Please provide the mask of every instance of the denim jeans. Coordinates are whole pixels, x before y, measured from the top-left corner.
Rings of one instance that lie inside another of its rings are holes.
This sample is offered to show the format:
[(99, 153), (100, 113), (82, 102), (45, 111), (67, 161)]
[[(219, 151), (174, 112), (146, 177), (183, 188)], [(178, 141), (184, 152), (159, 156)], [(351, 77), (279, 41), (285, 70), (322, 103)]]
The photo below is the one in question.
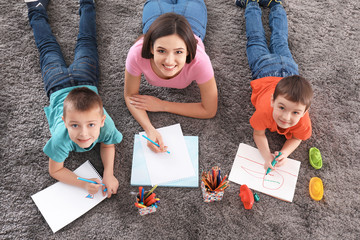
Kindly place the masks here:
[(298, 67), (293, 58), (288, 46), (288, 26), (286, 12), (280, 3), (271, 8), (269, 16), (269, 24), (271, 32), (270, 45), (268, 47), (261, 19), (262, 12), (257, 2), (250, 2), (247, 6), (245, 12), (247, 44), (247, 56), (249, 65), (252, 72), (252, 78), (255, 79), (261, 78), (269, 76), (284, 77), (290, 76), (298, 74)]
[(203, 41), (206, 33), (207, 17), (207, 10), (205, 5), (204, 0), (147, 0), (145, 4), (144, 3), (142, 24), (143, 28), (144, 35), (148, 30), (151, 24), (161, 15), (168, 12), (172, 12), (176, 13), (185, 17), (191, 26), (192, 30), (196, 36), (199, 36)]
[(43, 7), (30, 8), (28, 15), (31, 27), (32, 27), (36, 44), (40, 54), (40, 65), (46, 93), (48, 97), (54, 92), (64, 88), (82, 85), (90, 85), (97, 86), (99, 73), (98, 58), (96, 38), (95, 8), (92, 0), (81, 0), (79, 12), (80, 16), (79, 30), (73, 63), (68, 68), (65, 62), (60, 47), (52, 33), (48, 21), (48, 17), (46, 11)]

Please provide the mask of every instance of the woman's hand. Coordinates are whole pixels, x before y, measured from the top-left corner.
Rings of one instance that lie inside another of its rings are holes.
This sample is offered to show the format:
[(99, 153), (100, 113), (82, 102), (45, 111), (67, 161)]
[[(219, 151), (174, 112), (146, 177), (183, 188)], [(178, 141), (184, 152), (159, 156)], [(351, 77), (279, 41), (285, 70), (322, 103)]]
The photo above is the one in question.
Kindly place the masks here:
[(158, 112), (163, 111), (163, 101), (156, 97), (147, 95), (131, 95), (133, 96), (129, 97), (130, 101), (130, 104), (134, 106), (137, 109), (139, 109), (152, 112)]
[(147, 145), (150, 149), (156, 153), (165, 152), (167, 151), (167, 146), (164, 146), (164, 145), (161, 134), (155, 129), (146, 132), (147, 137), (158, 144), (159, 144), (160, 147), (158, 147), (154, 144), (149, 141), (147, 141)]

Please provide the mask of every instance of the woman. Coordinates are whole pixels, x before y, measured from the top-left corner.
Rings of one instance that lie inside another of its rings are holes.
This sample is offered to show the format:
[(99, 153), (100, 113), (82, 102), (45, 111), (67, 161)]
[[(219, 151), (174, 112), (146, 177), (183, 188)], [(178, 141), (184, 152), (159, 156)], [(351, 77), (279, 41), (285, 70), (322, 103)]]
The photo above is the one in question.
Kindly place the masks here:
[[(204, 119), (214, 117), (217, 110), (217, 100), (218, 94), (212, 66), (209, 58), (205, 51), (204, 45), (202, 41), (205, 36), (207, 19), (207, 11), (203, 0), (187, 0), (177, 1), (166, 0), (158, 1), (149, 0), (144, 4), (143, 17), (143, 36), (132, 46), (128, 54), (126, 62), (124, 96), (128, 109), (143, 128), (149, 138), (159, 144), (159, 148), (149, 142), (148, 146), (155, 152), (161, 152), (166, 151), (161, 135), (155, 129), (148, 118), (147, 111), (156, 112), (168, 112), (185, 116)], [(195, 80), (200, 90), (201, 102), (193, 103), (181, 103), (165, 101), (155, 97), (146, 95), (140, 95), (139, 90), (142, 73), (150, 84), (156, 86), (182, 89), (188, 86)]]

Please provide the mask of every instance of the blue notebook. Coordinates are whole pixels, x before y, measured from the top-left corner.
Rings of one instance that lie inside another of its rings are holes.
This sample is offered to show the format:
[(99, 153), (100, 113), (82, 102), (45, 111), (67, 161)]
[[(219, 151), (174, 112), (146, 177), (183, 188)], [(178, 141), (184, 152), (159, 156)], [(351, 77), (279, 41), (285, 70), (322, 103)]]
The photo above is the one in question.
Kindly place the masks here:
[[(151, 183), (147, 168), (146, 163), (145, 157), (143, 152), (140, 140), (140, 135), (136, 134), (134, 138), (134, 144), (133, 157), (131, 177), (131, 186), (151, 186)], [(193, 165), (195, 173), (196, 173), (194, 177), (187, 178), (160, 184), (157, 186), (168, 187), (199, 187), (199, 177), (198, 172), (199, 172), (198, 149), (198, 136), (184, 136), (184, 137), (191, 161)]]

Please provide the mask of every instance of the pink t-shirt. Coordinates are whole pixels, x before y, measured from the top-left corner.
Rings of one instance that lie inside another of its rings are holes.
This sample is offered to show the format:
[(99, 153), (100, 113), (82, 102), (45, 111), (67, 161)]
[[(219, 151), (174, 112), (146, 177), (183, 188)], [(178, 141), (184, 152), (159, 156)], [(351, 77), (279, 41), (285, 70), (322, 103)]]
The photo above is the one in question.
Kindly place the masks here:
[(197, 45), (197, 49), (195, 57), (190, 64), (186, 63), (181, 71), (178, 75), (173, 78), (169, 79), (165, 79), (158, 77), (152, 69), (150, 59), (146, 59), (141, 57), (141, 53), (143, 42), (143, 38), (137, 41), (130, 49), (127, 56), (126, 65), (126, 69), (130, 74), (134, 76), (138, 76), (143, 73), (148, 83), (155, 86), (181, 89), (185, 88), (191, 84), (195, 80), (197, 84), (201, 84), (206, 82), (213, 78), (214, 74), (213, 68), (209, 58), (205, 51), (204, 45), (200, 38), (196, 36), (195, 37), (198, 41)]

